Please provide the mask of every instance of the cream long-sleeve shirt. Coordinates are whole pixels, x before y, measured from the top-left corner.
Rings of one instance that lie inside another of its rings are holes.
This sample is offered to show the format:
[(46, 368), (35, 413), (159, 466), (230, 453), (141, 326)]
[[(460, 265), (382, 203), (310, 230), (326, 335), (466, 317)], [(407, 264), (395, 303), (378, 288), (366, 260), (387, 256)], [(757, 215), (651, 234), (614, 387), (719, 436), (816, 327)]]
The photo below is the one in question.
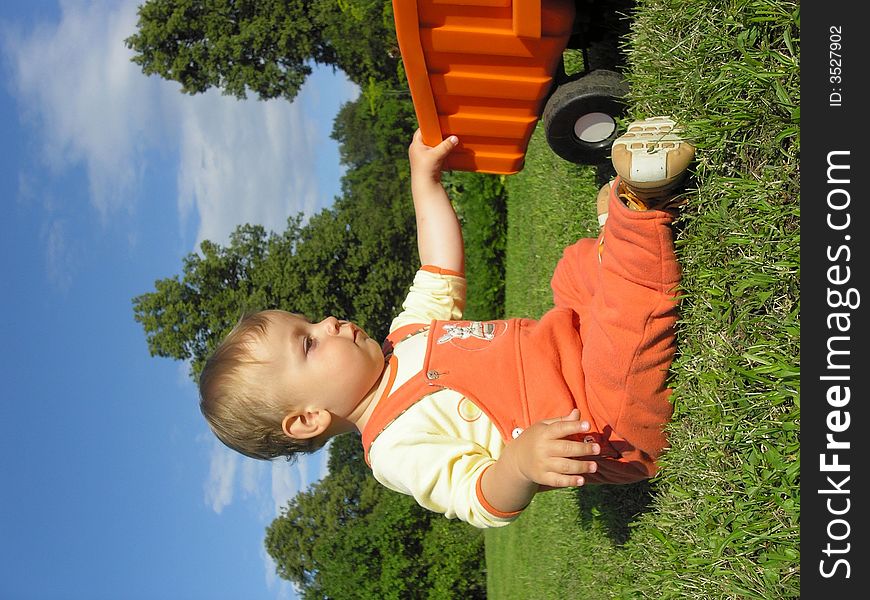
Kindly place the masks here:
[[(499, 431), (485, 414), (469, 400), (453, 390), (440, 389), (421, 399), (399, 416), (376, 437), (369, 450), (369, 458), (374, 476), (380, 483), (397, 492), (412, 495), (421, 506), (451, 518), (458, 518), (480, 528), (503, 526), (513, 521), (518, 513), (509, 514), (499, 513), (485, 503), (477, 484), (483, 472), (497, 460), (505, 446)], [(422, 268), (417, 273), (403, 305), (403, 311), (392, 321), (391, 332), (405, 325), (422, 323), (427, 324), (432, 320), (460, 320), (465, 303), (466, 282), (463, 277)], [(422, 369), (426, 349), (427, 331), (398, 343), (394, 349), (397, 372), (393, 386), (394, 390)]]

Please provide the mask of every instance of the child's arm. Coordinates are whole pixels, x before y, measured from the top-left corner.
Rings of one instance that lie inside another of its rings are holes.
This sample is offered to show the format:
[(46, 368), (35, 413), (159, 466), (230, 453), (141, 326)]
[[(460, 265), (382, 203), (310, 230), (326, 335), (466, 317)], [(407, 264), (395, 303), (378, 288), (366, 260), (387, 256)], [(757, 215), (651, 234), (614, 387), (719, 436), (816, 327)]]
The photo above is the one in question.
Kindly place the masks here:
[(511, 513), (523, 510), (541, 488), (555, 488), (577, 486), (584, 484), (583, 473), (595, 472), (597, 465), (594, 461), (581, 461), (576, 458), (597, 455), (601, 450), (597, 444), (573, 441), (565, 438), (588, 431), (588, 424), (580, 419), (579, 410), (575, 409), (568, 416), (539, 422), (526, 429), (519, 437), (507, 444), (500, 458), (483, 473), (480, 485), (484, 497), (490, 505), (501, 512)]
[(459, 140), (452, 135), (433, 148), (422, 143), (422, 135), (419, 129), (415, 133), (409, 149), (409, 155), (411, 170), (411, 185), (416, 217), (418, 246), (421, 264), (435, 266), (459, 273), (464, 273), (464, 248), (461, 228), (455, 212), (441, 183), (441, 172), (443, 163), (448, 154), (457, 146)]

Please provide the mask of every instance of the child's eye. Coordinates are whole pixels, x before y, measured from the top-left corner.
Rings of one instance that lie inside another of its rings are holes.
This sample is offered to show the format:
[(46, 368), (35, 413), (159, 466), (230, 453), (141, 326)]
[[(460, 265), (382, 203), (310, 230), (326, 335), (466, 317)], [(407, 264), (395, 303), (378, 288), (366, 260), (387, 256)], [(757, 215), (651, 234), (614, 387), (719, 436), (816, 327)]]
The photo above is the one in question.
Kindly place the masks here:
[(314, 343), (311, 337), (310, 336), (306, 336), (303, 341), (303, 350), (306, 355), (307, 355)]

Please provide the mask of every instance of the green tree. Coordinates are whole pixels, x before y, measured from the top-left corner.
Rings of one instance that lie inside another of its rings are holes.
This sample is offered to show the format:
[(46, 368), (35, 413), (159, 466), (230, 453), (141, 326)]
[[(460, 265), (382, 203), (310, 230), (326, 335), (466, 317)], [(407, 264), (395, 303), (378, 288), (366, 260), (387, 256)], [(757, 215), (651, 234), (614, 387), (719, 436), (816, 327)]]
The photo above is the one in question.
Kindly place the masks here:
[(339, 145), (341, 162), (351, 170), (376, 161), (396, 162), (407, 158), (407, 150), (413, 133), (417, 125), (415, 111), (408, 92), (381, 85), (368, 90), (377, 90), (372, 93), (365, 93), (354, 101), (345, 103), (335, 117), (331, 136)]
[(138, 7), (138, 32), (126, 39), (127, 46), (136, 52), (132, 60), (141, 66), (145, 74), (156, 74), (181, 83), (183, 92), (193, 94), (203, 92), (212, 87), (219, 87), (227, 94), (245, 99), (247, 89), (255, 92), (263, 99), (282, 97), (292, 101), (311, 71), (310, 63), (334, 64), (335, 56), (330, 47), (323, 42), (311, 15), (311, 3), (304, 0), (149, 0)]
[(183, 276), (174, 276), (156, 281), (154, 291), (133, 298), (134, 318), (143, 326), (151, 355), (192, 361), (192, 373), (198, 373), (206, 358), (218, 341), (247, 310), (274, 305), (282, 288), (281, 270), (275, 267), (281, 256), (293, 257), (288, 250), (301, 233), (300, 218), (288, 220), (288, 228), (282, 236), (268, 236), (262, 226), (241, 225), (231, 234), (229, 244), (224, 247), (207, 240), (200, 245), (200, 254), (192, 253), (183, 260)]
[(311, 0), (311, 8), (315, 25), (319, 30), (324, 41), (334, 52), (335, 60), (332, 64), (343, 71), (350, 80), (365, 88), (371, 80), (378, 82), (400, 82), (401, 56), (397, 41), (391, 0)]
[(135, 52), (133, 59), (147, 75), (157, 74), (166, 79), (180, 82), (183, 93), (196, 94), (215, 86), (227, 94), (243, 99), (250, 90), (261, 99), (283, 98), (293, 100), (311, 71), (311, 64), (325, 64), (343, 70), (352, 81), (366, 85), (370, 78), (395, 80), (400, 60), (392, 18), (391, 3), (386, 0), (147, 0), (138, 9), (137, 32), (126, 39), (127, 46)]
[(303, 224), (301, 214), (288, 219), (288, 228), (282, 233), (267, 233), (262, 226), (240, 225), (232, 234), (226, 247), (207, 240), (201, 244), (199, 253), (191, 253), (183, 260), (183, 273), (156, 281), (154, 290), (133, 298), (134, 317), (143, 327), (151, 355), (191, 361), (191, 375), (196, 378), (212, 349), (246, 312), (269, 308), (279, 308), (302, 313), (315, 320), (330, 315), (352, 319), (377, 339), (385, 337), (390, 323), (399, 308), (418, 264), (415, 241), (413, 207), (408, 199), (407, 164), (399, 174), (400, 163), (374, 163), (358, 171), (343, 182), (344, 196)]
[(275, 562), (278, 575), (295, 583), (304, 598), (370, 599), (379, 598), (402, 600), (412, 598), (485, 598), (485, 577), (483, 573), (483, 532), (460, 522), (447, 520), (418, 506), (412, 498), (391, 492), (376, 482), (367, 472), (358, 437), (348, 434), (332, 439), (329, 450), (329, 475), (292, 499), (267, 529), (265, 541), (266, 549)]
[(505, 256), (507, 232), (507, 194), (504, 183), (504, 176), (467, 172), (452, 172), (443, 177), (444, 185), (453, 201), (463, 229), (465, 244), (466, 274), (468, 281), (468, 300), (465, 311), (466, 319), (490, 319), (503, 315), (505, 296)]

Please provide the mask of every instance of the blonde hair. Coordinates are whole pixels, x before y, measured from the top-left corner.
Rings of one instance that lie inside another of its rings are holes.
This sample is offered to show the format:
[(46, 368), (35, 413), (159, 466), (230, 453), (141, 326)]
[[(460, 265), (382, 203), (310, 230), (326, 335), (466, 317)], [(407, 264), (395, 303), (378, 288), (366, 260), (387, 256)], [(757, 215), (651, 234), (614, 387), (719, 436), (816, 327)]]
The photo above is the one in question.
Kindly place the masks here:
[(265, 375), (268, 368), (276, 368), (268, 361), (257, 358), (254, 351), (267, 335), (270, 323), (268, 310), (244, 316), (219, 345), (207, 361), (199, 377), (200, 408), (211, 429), (220, 441), (232, 449), (252, 458), (269, 460), (282, 456), (292, 461), (301, 452), (313, 452), (324, 444), (316, 439), (298, 439), (287, 436), (281, 426), (289, 408), (287, 400), (279, 398), (272, 386), (265, 384), (270, 378)]

